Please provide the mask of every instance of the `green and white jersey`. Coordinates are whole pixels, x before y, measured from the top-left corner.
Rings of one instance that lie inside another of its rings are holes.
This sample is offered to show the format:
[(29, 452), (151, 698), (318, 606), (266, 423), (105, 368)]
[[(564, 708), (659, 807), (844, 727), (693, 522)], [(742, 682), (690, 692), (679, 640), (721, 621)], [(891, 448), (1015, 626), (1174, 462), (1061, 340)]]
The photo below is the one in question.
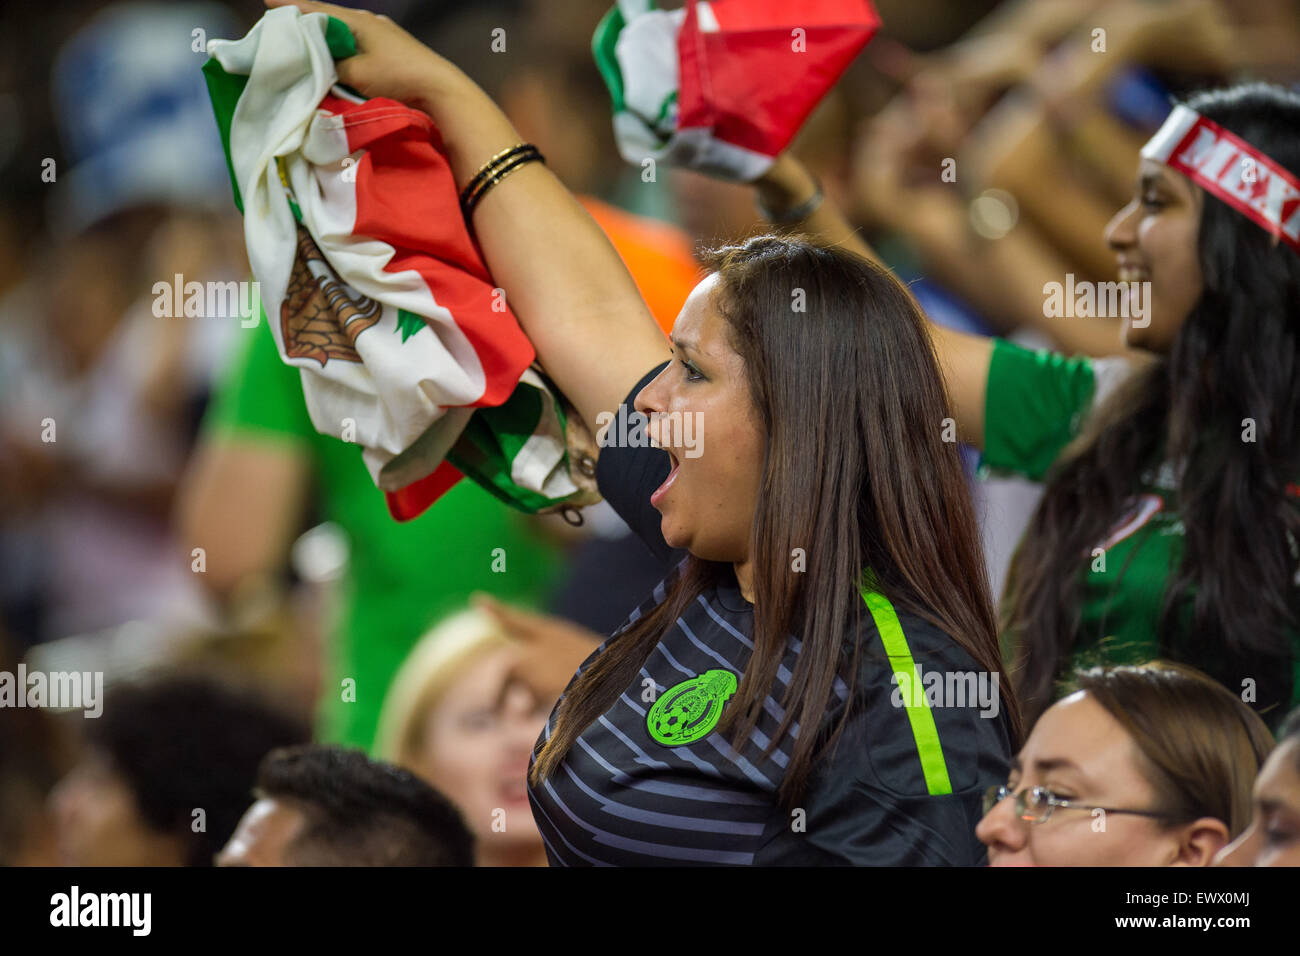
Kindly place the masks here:
[[(1066, 667), (1139, 663), (1158, 657), (1177, 660), (1210, 672), (1219, 670), (1215, 661), (1203, 659), (1204, 652), (1186, 651), (1178, 646), (1184, 634), (1172, 635), (1169, 647), (1161, 644), (1159, 626), (1167, 585), (1182, 560), (1185, 531), (1179, 505), (1176, 473), (1168, 462), (1134, 476), (1132, 497), (1114, 520), (1108, 533), (1078, 557), (1083, 578), (1080, 645)], [(1031, 350), (1003, 340), (995, 340), (989, 370), (986, 402), (983, 467), (994, 472), (1011, 472), (1040, 481), (1097, 406), (1132, 372), (1125, 359), (1068, 358), (1053, 352)], [(1275, 724), (1284, 711), (1300, 702), (1300, 653), (1293, 653), (1290, 669), (1290, 694), (1285, 706), (1262, 715)], [(1190, 632), (1190, 601), (1184, 601), (1183, 614)], [(1239, 682), (1230, 688), (1240, 692)]]

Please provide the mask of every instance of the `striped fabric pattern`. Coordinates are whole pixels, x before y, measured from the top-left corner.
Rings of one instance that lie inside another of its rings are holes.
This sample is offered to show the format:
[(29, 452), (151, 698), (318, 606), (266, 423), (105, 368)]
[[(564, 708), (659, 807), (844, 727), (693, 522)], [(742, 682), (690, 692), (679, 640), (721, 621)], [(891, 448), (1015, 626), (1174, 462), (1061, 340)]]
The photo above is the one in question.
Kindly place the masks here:
[[(690, 746), (664, 747), (654, 742), (644, 729), (651, 703), (642, 697), (653, 682), (655, 699), (676, 684), (712, 669), (722, 668), (740, 677), (752, 653), (752, 614), (735, 586), (721, 586), (710, 598), (704, 594), (677, 620), (669, 636), (651, 653), (636, 681), (604, 716), (583, 734), (558, 772), (531, 793), (534, 812), (553, 864), (601, 865), (752, 864), (775, 815), (786, 819), (774, 802), (798, 732), (798, 723), (767, 758), (758, 759), (785, 713), (778, 702), (789, 682), (801, 642), (791, 637), (774, 689), (750, 738), (755, 748), (742, 756), (717, 732)], [(664, 599), (667, 582), (662, 582), (620, 629), (579, 668), (579, 674), (627, 628)], [(838, 679), (833, 687), (837, 702), (843, 705), (849, 688)], [(538, 745), (550, 738), (553, 713)]]

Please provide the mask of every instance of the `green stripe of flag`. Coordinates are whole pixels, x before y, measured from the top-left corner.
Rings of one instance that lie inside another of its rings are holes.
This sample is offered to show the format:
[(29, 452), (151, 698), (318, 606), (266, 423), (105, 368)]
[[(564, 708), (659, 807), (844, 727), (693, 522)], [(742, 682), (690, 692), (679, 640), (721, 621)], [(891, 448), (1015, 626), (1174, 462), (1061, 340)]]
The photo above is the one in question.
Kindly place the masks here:
[[(242, 199), (231, 159), (230, 134), (235, 108), (247, 85), (248, 77), (227, 72), (215, 58), (209, 57), (201, 69), (205, 77), (230, 175), (235, 205), (243, 213)], [(327, 22), (325, 38), (332, 57), (336, 60), (355, 55), (357, 51), (355, 40), (346, 24), (337, 18), (330, 17)]]

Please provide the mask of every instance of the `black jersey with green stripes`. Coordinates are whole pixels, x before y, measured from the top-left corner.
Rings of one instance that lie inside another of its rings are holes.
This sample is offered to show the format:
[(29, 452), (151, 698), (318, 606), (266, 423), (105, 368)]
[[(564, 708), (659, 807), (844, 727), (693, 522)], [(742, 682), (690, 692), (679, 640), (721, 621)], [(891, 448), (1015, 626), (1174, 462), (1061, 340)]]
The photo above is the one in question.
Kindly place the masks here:
[[(738, 750), (714, 729), (752, 654), (753, 611), (727, 565), (721, 577), (669, 627), (631, 684), (605, 713), (584, 730), (560, 766), (529, 797), (552, 865), (936, 865), (975, 865), (986, 857), (974, 835), (983, 789), (1006, 780), (1010, 751), (998, 676), (986, 673), (946, 634), (915, 615), (898, 614), (881, 594), (867, 593), (858, 634), (846, 636), (845, 647), (862, 646), (855, 690), (836, 680), (831, 704), (816, 731), (820, 738), (849, 710), (849, 721), (834, 748), (819, 758), (803, 797), (791, 811), (779, 806), (776, 795), (801, 728), (796, 723), (769, 754), (765, 752), (784, 714), (780, 703), (800, 652), (800, 640), (791, 634), (772, 690), (753, 733)], [(667, 455), (653, 448), (605, 447), (597, 466), (601, 491), (652, 550), (668, 555), (648, 493), (667, 475)], [(675, 570), (580, 667), (579, 674), (601, 653), (619, 653), (619, 634), (663, 600)], [(554, 711), (537, 743), (538, 750), (554, 730)], [(634, 389), (621, 413), (626, 413), (637, 391), (657, 373), (655, 369)]]

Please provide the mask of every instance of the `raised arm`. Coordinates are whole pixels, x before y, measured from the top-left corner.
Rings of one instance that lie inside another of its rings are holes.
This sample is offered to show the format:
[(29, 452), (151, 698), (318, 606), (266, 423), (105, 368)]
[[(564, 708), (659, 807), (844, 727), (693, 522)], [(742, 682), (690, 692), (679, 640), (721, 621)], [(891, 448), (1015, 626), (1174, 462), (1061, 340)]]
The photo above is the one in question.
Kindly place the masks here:
[(982, 450), (984, 446), (985, 400), (994, 339), (953, 330), (927, 320), (937, 358), (944, 377), (959, 439)]
[[(940, 367), (943, 373), (960, 439), (979, 448), (983, 447), (985, 397), (993, 339), (950, 330), (926, 319)], [(785, 152), (755, 185), (763, 204), (778, 215), (797, 207), (814, 194), (815, 182), (800, 160)], [(823, 242), (840, 246), (885, 267), (875, 252), (834, 203), (827, 199), (818, 206), (813, 214), (798, 225), (800, 230)]]
[[(492, 188), (474, 209), (472, 226), (489, 268), (547, 371), (595, 432), (599, 412), (613, 411), (647, 370), (671, 357), (670, 346), (640, 296), (634, 282), (608, 238), (557, 178), (541, 163), (529, 163)], [(346, 22), (356, 39), (359, 54), (336, 63), (340, 81), (367, 96), (388, 96), (428, 113), (440, 131), (457, 185), (463, 188), (490, 158), (521, 141), (518, 133), (496, 104), (458, 68), (432, 51), (386, 17), (325, 3), (266, 0), (268, 7), (294, 5), (304, 12), (322, 12)]]
[[(764, 207), (781, 216), (808, 202), (814, 197), (817, 187), (816, 181), (803, 162), (787, 150), (777, 157), (768, 171), (754, 183), (757, 196)], [(816, 205), (811, 214), (796, 225), (799, 230), (825, 243), (839, 246), (884, 267), (884, 263), (861, 235), (861, 231), (852, 226), (837, 206), (827, 198)]]

